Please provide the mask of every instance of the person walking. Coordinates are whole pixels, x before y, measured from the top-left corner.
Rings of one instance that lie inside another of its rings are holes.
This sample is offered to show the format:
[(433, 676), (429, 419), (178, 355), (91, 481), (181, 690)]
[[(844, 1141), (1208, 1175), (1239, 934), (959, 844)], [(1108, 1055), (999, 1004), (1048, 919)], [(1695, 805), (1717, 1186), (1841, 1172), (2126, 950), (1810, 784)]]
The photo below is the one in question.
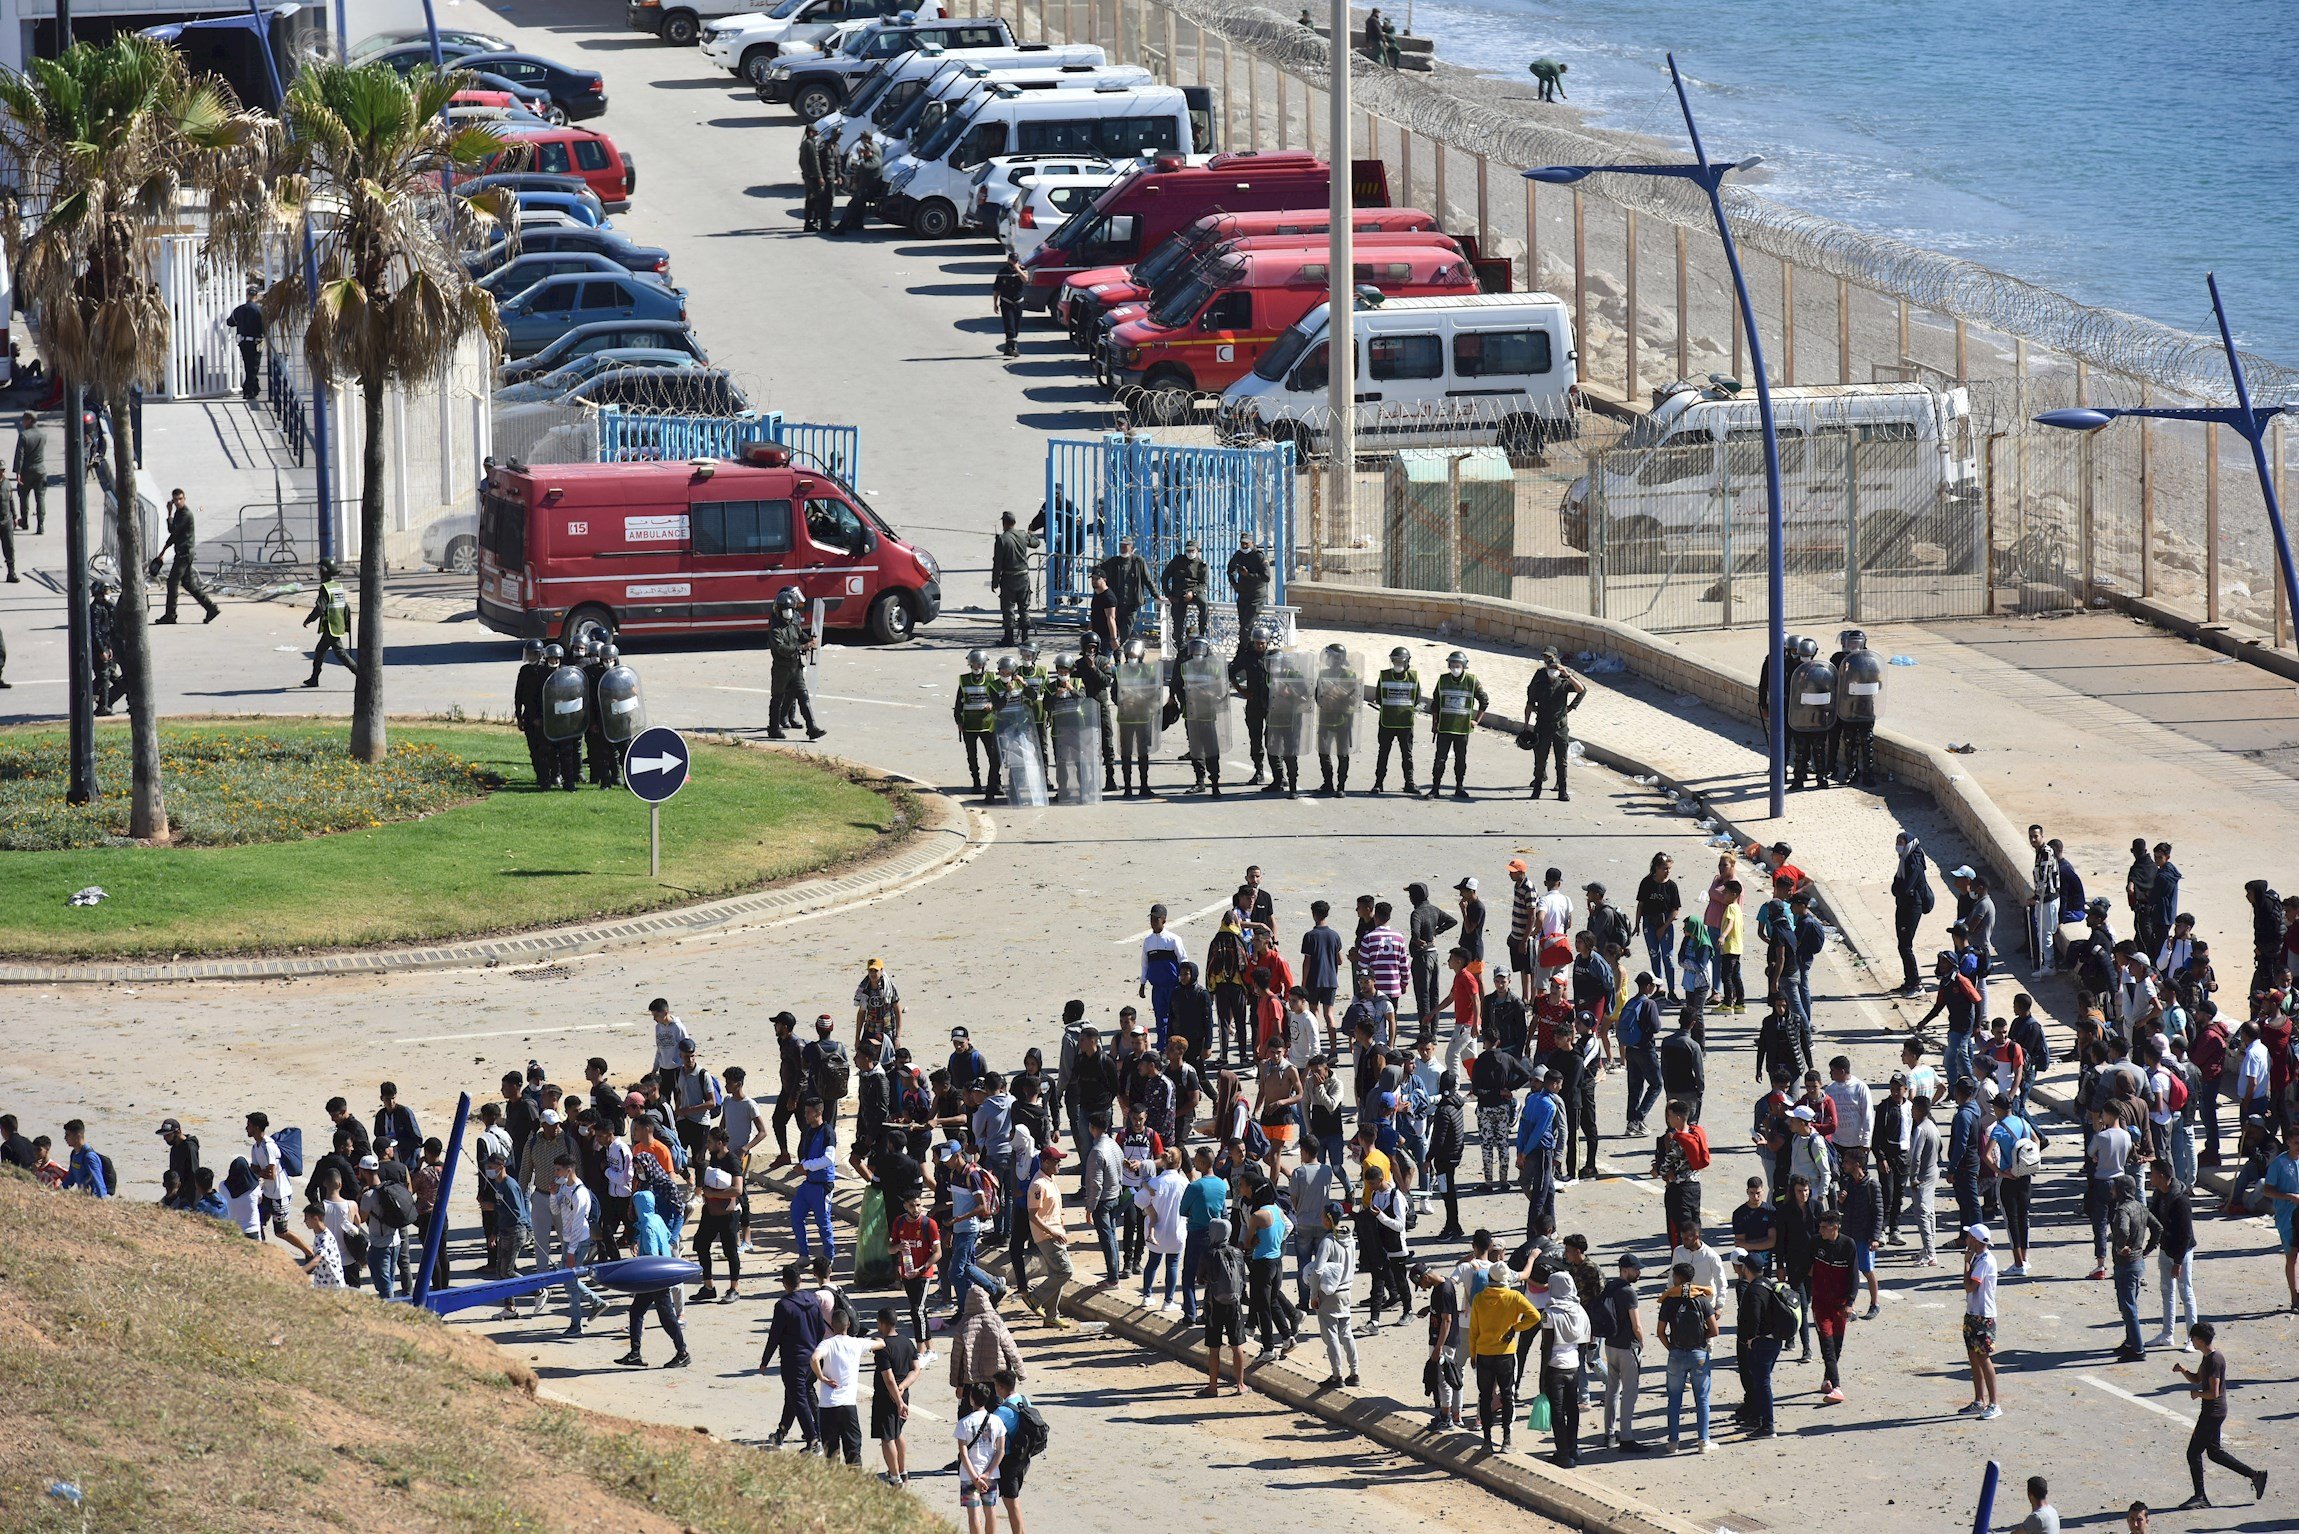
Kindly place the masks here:
[(2193, 1489), (2192, 1495), (2176, 1509), (2182, 1511), (2202, 1509), (2214, 1506), (2205, 1491), (2203, 1463), (2207, 1459), (2250, 1480), (2255, 1502), (2263, 1501), (2269, 1472), (2254, 1469), (2227, 1451), (2221, 1441), (2227, 1419), (2227, 1368), (2224, 1356), (2215, 1346), (2215, 1330), (2209, 1323), (2197, 1321), (2188, 1328), (2190, 1343), (2201, 1355), (2194, 1370), (2175, 1362), (2173, 1370), (2188, 1382), (2190, 1397), (2199, 1401), (2198, 1417), (2185, 1451)]
[(828, 232), (833, 211), (833, 190), (831, 182), (829, 153), (817, 125), (809, 122), (804, 129), (798, 160), (804, 194), (802, 228), (807, 232)]
[[(48, 478), (49, 437), (35, 413), (26, 410), (18, 419), (18, 436), (12, 452), (11, 471), (15, 478), (15, 525), (18, 530), (31, 530), (37, 535), (45, 535), (45, 496)], [(5, 515), (5, 508), (0, 506), (0, 515)]]
[(1046, 1275), (1033, 1301), (1047, 1327), (1059, 1331), (1074, 1330), (1077, 1324), (1059, 1313), (1062, 1295), (1075, 1276), (1069, 1249), (1070, 1241), (1055, 1173), (1065, 1152), (1057, 1145), (1047, 1145), (1038, 1152), (1038, 1166), (1027, 1190), (1027, 1216), (1032, 1244)]
[[(659, 1316), (661, 1327), (674, 1346), (674, 1355), (662, 1366), (667, 1369), (686, 1368), (691, 1362), (673, 1289), (663, 1288), (636, 1294), (631, 1301), (628, 1318), (628, 1352), (615, 1361), (623, 1366), (642, 1367), (645, 1362), (641, 1346), (645, 1319), (651, 1311)], [(630, 1221), (635, 1234), (635, 1255), (642, 1257), (676, 1257), (676, 1247), (668, 1227), (657, 1212), (653, 1192), (641, 1189), (630, 1198)]]
[(2114, 1177), (2108, 1219), (2116, 1305), (2124, 1327), (2123, 1341), (2114, 1354), (2118, 1361), (2137, 1362), (2144, 1359), (2145, 1349), (2139, 1319), (2139, 1298), (2143, 1275), (2143, 1251), (2147, 1230), (2147, 1210), (2137, 1194), (2137, 1180), (2127, 1173)]
[(251, 403), (257, 399), (262, 368), (262, 354), (267, 325), (260, 303), (263, 285), (260, 280), (252, 277), (246, 283), (246, 298), (226, 316), (225, 325), (235, 336), (243, 371), (240, 395), (244, 401)]
[(1235, 1394), (1244, 1395), (1246, 1302), (1251, 1281), (1245, 1256), (1230, 1238), (1230, 1223), (1218, 1216), (1209, 1222), (1210, 1243), (1198, 1266), (1203, 1290), (1203, 1321), (1206, 1352), (1207, 1384), (1197, 1394), (1211, 1398), (1220, 1394), (1223, 1349), (1229, 1349)]
[(992, 292), (994, 307), (1001, 324), (1003, 340), (1000, 350), (1007, 357), (1018, 356), (1018, 341), (1028, 280), (1017, 255), (1010, 252), (993, 279)]
[(2148, 1232), (2143, 1251), (2155, 1254), (2163, 1323), (2161, 1332), (2147, 1344), (2153, 1348), (2173, 1345), (2178, 1304), (2184, 1303), (2190, 1328), (2202, 1321), (2197, 1305), (2194, 1274), (2197, 1247), (2189, 1189), (2177, 1183), (2167, 1162), (2160, 1158), (2149, 1165)]
[(1359, 1359), (1351, 1316), (1352, 1293), (1356, 1267), (1356, 1250), (1344, 1226), (1345, 1208), (1339, 1201), (1328, 1201), (1322, 1211), (1323, 1234), (1308, 1272), (1307, 1288), (1329, 1363), (1329, 1374), (1322, 1384), (1327, 1388), (1344, 1385), (1353, 1388), (1359, 1384)]
[(162, 562), (167, 560), (166, 599), (163, 615), (153, 622), (160, 624), (176, 624), (179, 590), (188, 592), (205, 613), (202, 623), (213, 622), (221, 612), (199, 578), (194, 562), (197, 541), (196, 522), (183, 488), (172, 489), (167, 504), (167, 538), (149, 562), (150, 572), (156, 575)]
[(907, 1447), (905, 1432), (910, 1414), (910, 1395), (920, 1375), (923, 1340), (901, 1334), (894, 1309), (887, 1307), (878, 1310), (874, 1321), (877, 1344), (873, 1377), (870, 1432), (880, 1445), (887, 1483), (896, 1487), (907, 1486)]

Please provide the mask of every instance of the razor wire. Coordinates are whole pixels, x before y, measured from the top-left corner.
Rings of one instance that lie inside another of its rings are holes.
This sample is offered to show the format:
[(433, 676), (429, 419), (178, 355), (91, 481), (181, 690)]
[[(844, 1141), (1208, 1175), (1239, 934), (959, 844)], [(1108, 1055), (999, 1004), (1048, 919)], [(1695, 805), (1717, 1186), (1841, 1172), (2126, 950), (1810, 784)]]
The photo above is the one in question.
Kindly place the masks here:
[[(1721, 193), (1735, 238), (1748, 248), (1910, 303), (1916, 308), (2029, 342), (2108, 371), (2140, 379), (2186, 397), (2220, 400), (2232, 395), (2225, 357), (2217, 341), (2154, 320), (2079, 302), (2048, 287), (1899, 239), (1792, 208), (1750, 190), (1727, 185)], [(1451, 94), (1444, 80), (1395, 71), (1352, 57), (1353, 107), (1455, 148), (1512, 166), (1637, 164), (1624, 145), (1565, 127), (1536, 123)], [(1331, 46), (1325, 36), (1250, 0), (1157, 0), (1190, 23), (1234, 43), (1315, 89), (1331, 72)], [(1713, 220), (1704, 197), (1686, 181), (1622, 176), (1592, 195), (1689, 230), (1713, 231)], [(2254, 395), (2265, 402), (2299, 398), (2299, 369), (2244, 353)]]

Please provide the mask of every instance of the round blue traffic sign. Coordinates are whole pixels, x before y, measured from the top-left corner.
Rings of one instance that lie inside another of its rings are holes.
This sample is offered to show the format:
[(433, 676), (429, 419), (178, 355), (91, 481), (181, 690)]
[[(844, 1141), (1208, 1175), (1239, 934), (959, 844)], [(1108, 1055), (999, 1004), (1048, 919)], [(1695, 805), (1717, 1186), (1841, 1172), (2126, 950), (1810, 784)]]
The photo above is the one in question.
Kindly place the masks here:
[(690, 763), (689, 749), (678, 731), (665, 727), (650, 727), (634, 738), (627, 747), (624, 760), (624, 781), (634, 795), (651, 804), (660, 804), (675, 795), (687, 781)]

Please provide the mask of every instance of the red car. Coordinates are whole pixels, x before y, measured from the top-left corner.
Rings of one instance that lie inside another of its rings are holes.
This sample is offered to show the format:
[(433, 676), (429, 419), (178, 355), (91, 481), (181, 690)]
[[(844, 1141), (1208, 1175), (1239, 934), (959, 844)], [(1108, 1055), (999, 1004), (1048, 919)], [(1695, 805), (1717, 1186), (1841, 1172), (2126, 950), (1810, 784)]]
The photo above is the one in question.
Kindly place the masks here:
[(620, 151), (607, 133), (578, 126), (550, 127), (499, 125), (499, 136), (516, 141), (516, 147), (491, 158), (487, 170), (521, 169), (579, 177), (590, 186), (609, 213), (627, 211), (635, 188), (635, 165), (628, 153)]

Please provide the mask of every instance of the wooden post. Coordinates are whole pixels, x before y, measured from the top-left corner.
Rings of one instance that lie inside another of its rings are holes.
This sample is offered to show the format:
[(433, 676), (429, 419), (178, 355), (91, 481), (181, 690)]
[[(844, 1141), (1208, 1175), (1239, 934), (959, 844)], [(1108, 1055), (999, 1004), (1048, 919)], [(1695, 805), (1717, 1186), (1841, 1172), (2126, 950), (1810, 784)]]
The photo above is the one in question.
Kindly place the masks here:
[(1576, 343), (1582, 352), (1584, 373), (1589, 352), (1587, 306), (1587, 238), (1585, 197), (1577, 184), (1573, 190), (1574, 290)]
[(1674, 370), (1679, 379), (1689, 376), (1689, 287), (1688, 234), (1681, 224), (1674, 227), (1675, 267), (1675, 345)]
[(1792, 386), (1795, 381), (1795, 332), (1794, 267), (1785, 257), (1780, 260), (1781, 281), (1782, 343), (1779, 367), (1781, 386)]
[(1193, 83), (1203, 86), (1206, 76), (1206, 36), (1204, 27), (1193, 21), (1192, 28), (1195, 35), (1195, 53)]
[(1277, 147), (1281, 152), (1289, 148), (1289, 109), (1286, 73), (1281, 69), (1275, 69), (1276, 132)]
[(2219, 427), (2216, 422), (2207, 424), (2205, 477), (2206, 523), (2205, 577), (2206, 581), (2206, 621), (2215, 624), (2220, 622), (2219, 537)]
[(1637, 320), (1638, 296), (1638, 261), (1637, 216), (1634, 207), (1625, 207), (1624, 212), (1625, 283), (1624, 288), (1624, 401), (1633, 405), (1639, 393), (1638, 363), (1639, 331)]
[(1402, 206), (1410, 207), (1414, 204), (1413, 191), (1413, 138), (1410, 129), (1400, 124), (1399, 135), (1401, 170), (1399, 193), (1399, 201)]
[(1528, 291), (1539, 291), (1541, 287), (1539, 262), (1537, 183), (1529, 179), (1524, 179), (1526, 240), (1526, 282)]
[[(2139, 456), (2141, 561), (2141, 596), (2153, 597), (2155, 555), (2154, 516), (2154, 485), (2152, 473), (2152, 422), (2143, 417), (2140, 423)], [(2148, 387), (2142, 383), (2140, 399), (2143, 407), (2150, 403)]]
[(1163, 72), (1166, 83), (1176, 85), (1180, 83), (1177, 53), (1175, 12), (1169, 8), (1161, 8), (1163, 17)]
[(1489, 163), (1486, 155), (1480, 154), (1476, 156), (1476, 232), (1481, 256), (1490, 256), (1489, 177)]
[(1968, 329), (1965, 321), (1959, 318), (1955, 323), (1955, 380), (1960, 384), (1968, 381)]
[(1310, 574), (1313, 581), (1322, 581), (1325, 567), (1324, 550), (1327, 542), (1324, 514), (1323, 482), (1326, 476), (1312, 464), (1308, 466), (1309, 519), (1310, 533)]
[(1447, 502), (1444, 526), (1446, 537), (1446, 591), (1457, 594), (1461, 589), (1461, 526), (1460, 471), (1463, 454), (1457, 452), (1448, 455)]
[(1898, 355), (1895, 361), (1904, 369), (1910, 360), (1911, 336), (1911, 307), (1909, 301), (1904, 298), (1898, 301), (1897, 312), (1897, 345)]
[(1851, 286), (1848, 279), (1839, 277), (1837, 284), (1839, 384), (1851, 384), (1852, 357)]

